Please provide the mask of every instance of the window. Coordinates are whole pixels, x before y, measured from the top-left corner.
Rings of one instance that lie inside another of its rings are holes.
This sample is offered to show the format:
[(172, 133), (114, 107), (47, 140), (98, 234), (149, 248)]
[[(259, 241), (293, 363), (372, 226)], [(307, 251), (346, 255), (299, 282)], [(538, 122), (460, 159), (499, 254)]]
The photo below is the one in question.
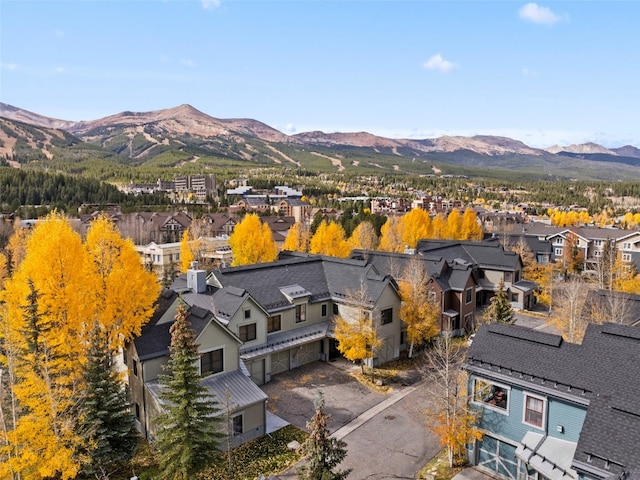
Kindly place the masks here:
[(338, 304), (334, 303), (333, 306), (333, 313), (334, 315), (338, 315), (339, 313), (339, 309)]
[(631, 249), (631, 243), (629, 242), (625, 242), (623, 245), (623, 249)]
[(436, 292), (431, 290), (428, 294), (428, 301), (433, 304), (436, 304), (437, 300), (437, 294)]
[(471, 303), (472, 299), (472, 293), (473, 293), (471, 288), (470, 288), (465, 291), (465, 303), (467, 304)]
[(518, 302), (518, 294), (516, 293), (512, 293), (511, 296), (511, 302)]
[(520, 279), (520, 271), (516, 271), (515, 274), (514, 281), (517, 283)]
[(474, 379), (473, 397), (473, 401), (495, 409), (499, 411), (508, 411), (509, 388), (496, 384), (489, 381), (480, 379)]
[(562, 240), (564, 239), (559, 237), (557, 238), (556, 238), (554, 243), (557, 245), (563, 245), (564, 240)]
[(524, 412), (524, 423), (539, 428), (543, 428), (545, 409), (545, 402), (544, 398), (536, 397), (525, 393)]
[(306, 306), (305, 304), (295, 305), (295, 322), (298, 323), (304, 322), (306, 319)]
[(322, 317), (326, 317), (327, 315), (327, 304), (322, 304), (321, 307), (321, 315)]
[(135, 410), (135, 415), (136, 419), (140, 419), (140, 405), (137, 403), (134, 404)]
[(240, 339), (244, 342), (250, 341), (256, 339), (256, 323), (245, 325), (239, 327), (239, 335)]
[(555, 255), (559, 257), (562, 256), (562, 249), (560, 248), (556, 248), (555, 251)]
[(243, 432), (243, 415), (237, 415), (232, 418), (232, 436), (237, 436), (242, 434)]
[(271, 333), (273, 332), (280, 331), (281, 329), (281, 315), (276, 315), (268, 317), (267, 322), (267, 333)]
[(507, 282), (511, 282), (512, 280), (512, 273), (510, 272), (505, 272), (504, 275), (504, 281)]
[(393, 310), (392, 308), (388, 308), (381, 311), (381, 324), (383, 325), (392, 323), (393, 319)]
[(595, 240), (594, 243), (594, 245), (598, 247), (602, 246), (602, 240)]
[(210, 374), (219, 373), (223, 371), (223, 349), (221, 348), (212, 351), (206, 352), (201, 355), (201, 372), (204, 376), (204, 374)]
[(138, 364), (136, 360), (134, 358), (132, 365), (133, 375), (136, 376), (138, 375)]
[(625, 254), (627, 253), (623, 254), (622, 255), (622, 260), (627, 262), (630, 261), (631, 261), (631, 254)]
[(251, 310), (249, 309), (245, 310), (244, 311), (244, 318), (246, 319), (250, 319), (251, 317)]
[(602, 254), (603, 252), (599, 250), (595, 250), (597, 251), (594, 251), (594, 257), (598, 257), (602, 256)]

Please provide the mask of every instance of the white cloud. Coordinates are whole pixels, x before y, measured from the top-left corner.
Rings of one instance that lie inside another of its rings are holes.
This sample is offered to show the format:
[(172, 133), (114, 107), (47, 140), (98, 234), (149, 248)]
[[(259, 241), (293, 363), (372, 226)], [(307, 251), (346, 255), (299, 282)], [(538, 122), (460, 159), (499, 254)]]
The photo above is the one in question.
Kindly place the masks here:
[(180, 59), (180, 64), (181, 64), (188, 67), (195, 67), (196, 65), (196, 64), (193, 60), (182, 58), (184, 59)]
[(221, 0), (201, 0), (202, 7), (207, 10), (212, 10), (218, 8), (221, 4)]
[(292, 123), (287, 123), (283, 129), (282, 128), (283, 133), (289, 134), (289, 135), (297, 133), (296, 132), (296, 128), (294, 124)]
[(441, 54), (438, 54), (431, 56), (423, 65), (424, 68), (431, 70), (437, 70), (443, 73), (449, 73), (458, 68), (456, 64), (444, 59)]
[(535, 3), (531, 2), (520, 8), (519, 13), (520, 18), (536, 23), (541, 24), (551, 25), (561, 20), (561, 17), (553, 12), (547, 7), (543, 7)]
[(0, 69), (14, 71), (18, 69), (18, 68), (17, 64), (11, 63), (7, 63), (1, 62), (0, 65)]

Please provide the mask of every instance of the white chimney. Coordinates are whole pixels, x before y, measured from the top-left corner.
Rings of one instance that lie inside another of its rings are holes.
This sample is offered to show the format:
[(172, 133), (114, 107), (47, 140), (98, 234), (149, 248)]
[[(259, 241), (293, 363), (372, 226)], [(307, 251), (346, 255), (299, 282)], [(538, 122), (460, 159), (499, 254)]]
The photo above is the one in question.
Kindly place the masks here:
[(187, 271), (187, 287), (196, 293), (205, 293), (207, 289), (206, 278), (206, 271), (197, 269), (198, 263), (196, 262), (192, 262), (190, 267)]

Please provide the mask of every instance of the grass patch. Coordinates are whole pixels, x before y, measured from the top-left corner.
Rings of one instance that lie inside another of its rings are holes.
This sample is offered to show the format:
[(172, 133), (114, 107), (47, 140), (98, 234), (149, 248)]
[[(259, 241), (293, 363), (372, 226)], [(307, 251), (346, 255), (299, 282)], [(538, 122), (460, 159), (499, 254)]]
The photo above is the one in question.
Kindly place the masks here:
[(416, 480), (450, 480), (457, 474), (466, 468), (466, 464), (464, 463), (455, 464), (453, 468), (449, 467), (446, 449), (442, 449), (434, 458), (422, 468), (416, 477)]

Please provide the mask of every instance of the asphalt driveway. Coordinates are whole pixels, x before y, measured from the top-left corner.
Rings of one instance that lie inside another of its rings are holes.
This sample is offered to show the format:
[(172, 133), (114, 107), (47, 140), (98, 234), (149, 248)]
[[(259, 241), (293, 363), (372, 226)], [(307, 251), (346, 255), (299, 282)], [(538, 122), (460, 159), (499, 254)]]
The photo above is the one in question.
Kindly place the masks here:
[[(328, 423), (329, 430), (347, 442), (347, 457), (339, 468), (353, 468), (349, 480), (382, 479), (414, 479), (417, 473), (440, 449), (438, 442), (426, 427), (427, 419), (425, 413), (429, 403), (428, 382), (411, 383), (420, 380), (420, 376), (407, 377), (400, 383), (392, 384), (390, 393), (375, 392), (361, 384), (348, 373), (357, 368), (343, 358), (333, 363), (316, 362), (276, 376), (272, 381), (262, 387), (269, 397), (268, 409), (286, 421), (304, 430), (314, 411), (313, 402), (319, 389), (324, 393), (326, 411), (330, 416)], [(282, 479), (295, 479), (294, 470), (278, 475)]]

